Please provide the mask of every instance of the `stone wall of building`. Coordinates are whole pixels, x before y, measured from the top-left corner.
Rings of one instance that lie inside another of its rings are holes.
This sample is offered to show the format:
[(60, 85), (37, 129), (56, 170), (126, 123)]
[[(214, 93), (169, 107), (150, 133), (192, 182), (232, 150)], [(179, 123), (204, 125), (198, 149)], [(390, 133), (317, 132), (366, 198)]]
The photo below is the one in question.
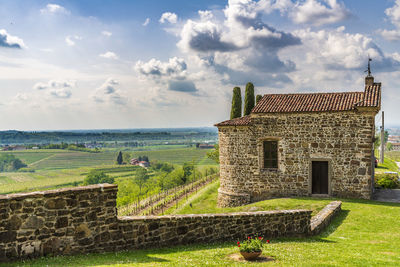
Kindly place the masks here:
[(311, 211), (305, 210), (242, 212), (237, 213), (161, 216), (117, 217), (116, 201), (117, 185), (102, 184), (89, 186), (29, 193), (5, 195), (0, 195), (0, 262), (29, 257), (36, 257), (48, 255), (64, 255), (93, 252), (116, 251), (124, 249), (134, 249), (206, 242), (235, 240), (242, 239), (249, 235), (258, 233), (268, 238), (288, 236), (303, 236), (310, 233)]
[[(365, 112), (349, 111), (347, 112), (289, 113), (277, 113), (251, 114), (251, 124), (247, 126), (219, 126), (220, 168), (220, 186), (218, 198), (219, 206), (235, 206), (273, 197), (300, 196), (311, 196), (311, 161), (329, 161), (329, 195), (337, 197), (345, 197), (370, 199), (372, 191), (372, 167), (374, 127), (375, 112)], [(263, 144), (264, 140), (278, 140), (278, 169), (263, 169)]]

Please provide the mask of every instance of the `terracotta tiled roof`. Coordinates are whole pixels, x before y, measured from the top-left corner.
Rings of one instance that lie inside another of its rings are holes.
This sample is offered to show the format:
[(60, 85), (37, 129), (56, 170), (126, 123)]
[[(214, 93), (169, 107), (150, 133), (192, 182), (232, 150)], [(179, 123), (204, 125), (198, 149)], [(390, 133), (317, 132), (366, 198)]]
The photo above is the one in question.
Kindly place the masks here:
[[(329, 93), (312, 93), (306, 94), (302, 93), (294, 94), (270, 94), (264, 95), (258, 104), (253, 108), (252, 113), (279, 113), (302, 112), (315, 112), (338, 111), (345, 111), (354, 110), (358, 107), (369, 107), (380, 108), (381, 96), (381, 83), (375, 83), (372, 85), (366, 86), (364, 92), (351, 92)], [(224, 121), (215, 125), (216, 126), (243, 126), (252, 124), (250, 115), (230, 120)]]
[(249, 115), (242, 117), (224, 121), (217, 124), (214, 125), (216, 126), (242, 126), (249, 125), (251, 123), (251, 119)]
[(272, 94), (264, 95), (258, 104), (253, 108), (252, 112), (257, 113), (301, 112), (343, 111), (353, 110), (357, 107), (379, 107), (380, 103), (380, 83), (375, 83), (374, 85), (366, 87), (364, 92), (352, 92), (330, 93), (292, 94)]
[(357, 106), (364, 107), (380, 107), (381, 91), (381, 83), (374, 83), (373, 85), (367, 86), (365, 87), (364, 98), (362, 103)]

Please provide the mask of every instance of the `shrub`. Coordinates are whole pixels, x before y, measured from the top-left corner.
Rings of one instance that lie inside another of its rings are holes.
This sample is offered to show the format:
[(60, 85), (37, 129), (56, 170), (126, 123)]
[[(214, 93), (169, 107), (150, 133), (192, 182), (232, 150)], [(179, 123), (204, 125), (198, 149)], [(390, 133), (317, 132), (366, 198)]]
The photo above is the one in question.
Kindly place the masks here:
[(109, 176), (105, 173), (101, 171), (96, 170), (92, 170), (87, 176), (84, 180), (83, 184), (86, 185), (94, 184), (109, 183), (111, 184), (114, 183), (114, 178)]
[(1, 155), (0, 156), (0, 172), (5, 171), (5, 172), (9, 171), (8, 172), (16, 171), (22, 168), (27, 167), (27, 165), (13, 155), (11, 154), (3, 154)]
[(17, 171), (20, 172), (28, 172), (32, 173), (36, 171), (34, 170), (36, 169), (25, 167), (22, 168)]
[(384, 173), (382, 174), (375, 174), (375, 182), (376, 186), (389, 189), (400, 188), (400, 185), (399, 178), (397, 173)]
[[(242, 242), (237, 242), (238, 247), (241, 252), (249, 252), (247, 253), (254, 252), (261, 252), (263, 248), (264, 244), (263, 241), (263, 237), (259, 236), (255, 236), (254, 238), (251, 238), (249, 235), (248, 239)], [(266, 243), (268, 243), (271, 241), (267, 240), (266, 239)]]

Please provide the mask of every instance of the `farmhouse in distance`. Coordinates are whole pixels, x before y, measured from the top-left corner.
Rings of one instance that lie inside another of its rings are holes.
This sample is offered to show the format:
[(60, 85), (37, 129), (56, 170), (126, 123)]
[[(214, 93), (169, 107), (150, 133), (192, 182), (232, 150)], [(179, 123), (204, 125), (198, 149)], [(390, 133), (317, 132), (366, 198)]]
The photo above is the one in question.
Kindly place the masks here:
[(379, 112), (381, 105), (381, 83), (374, 83), (374, 77), (369, 74), (365, 79), (365, 90), (360, 92), (324, 93), (292, 94), (265, 94), (249, 115), (218, 123), (220, 154), (220, 187), (218, 191), (218, 203), (221, 207), (242, 205), (274, 197), (303, 196), (326, 196), (371, 199), (374, 186), (374, 149), (375, 115)]

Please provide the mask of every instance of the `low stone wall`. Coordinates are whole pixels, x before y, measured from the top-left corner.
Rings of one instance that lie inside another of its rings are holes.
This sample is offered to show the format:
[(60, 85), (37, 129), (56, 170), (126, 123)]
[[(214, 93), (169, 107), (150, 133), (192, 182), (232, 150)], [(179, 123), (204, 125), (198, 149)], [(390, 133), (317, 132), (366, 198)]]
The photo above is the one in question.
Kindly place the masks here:
[(341, 210), (341, 206), (342, 202), (340, 201), (334, 201), (329, 204), (316, 215), (312, 217), (311, 222), (311, 235), (316, 235), (320, 233), (327, 226), (328, 226), (333, 218), (338, 215), (338, 214)]
[(0, 195), (0, 261), (28, 257), (33, 257), (45, 255), (69, 254), (108, 250), (113, 244), (108, 242), (120, 235), (118, 221), (116, 215), (116, 200), (117, 186), (106, 184), (47, 191), (6, 195)]
[(127, 249), (135, 249), (207, 242), (237, 240), (242, 239), (249, 235), (258, 234), (271, 238), (294, 236), (304, 236), (310, 234), (311, 228), (311, 211), (304, 210), (244, 212), (224, 214), (212, 214), (161, 216), (117, 217), (116, 201), (117, 185), (104, 184), (40, 192), (6, 195), (0, 196), (0, 261), (13, 260), (23, 258), (50, 255), (63, 255), (94, 252), (115, 251)]
[(127, 248), (137, 248), (152, 247), (211, 242), (219, 241), (238, 240), (257, 233), (269, 238), (288, 236), (304, 236), (309, 233), (310, 229), (309, 223), (311, 215), (311, 211), (305, 210), (290, 210), (286, 211), (272, 211), (244, 212), (221, 214), (206, 214), (162, 216), (148, 216), (126, 217), (120, 218), (119, 221), (122, 231), (123, 239)]

